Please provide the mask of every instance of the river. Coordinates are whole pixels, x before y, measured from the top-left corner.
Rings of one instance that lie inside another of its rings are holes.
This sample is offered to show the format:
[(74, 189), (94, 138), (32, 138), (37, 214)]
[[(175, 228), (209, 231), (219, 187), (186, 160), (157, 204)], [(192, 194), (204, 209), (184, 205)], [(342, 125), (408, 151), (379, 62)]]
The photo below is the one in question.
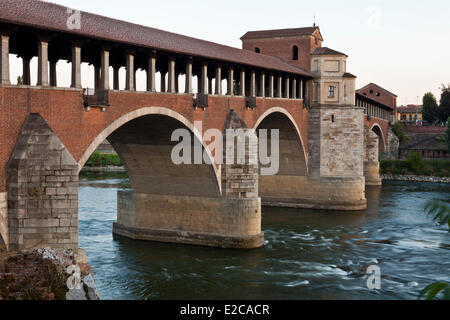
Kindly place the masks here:
[[(435, 281), (450, 281), (450, 236), (445, 226), (438, 226), (422, 212), (427, 200), (435, 199), (450, 200), (450, 185), (423, 183), (389, 182), (381, 188), (371, 188), (367, 189), (368, 209), (363, 212), (328, 212), (271, 208), (263, 208), (262, 222), (266, 241), (265, 247), (257, 250), (244, 251), (136, 241), (121, 238), (113, 239), (112, 226), (117, 214), (117, 190), (131, 187), (125, 173), (107, 174), (82, 174), (80, 178), (79, 199), (79, 217), (80, 247), (87, 250), (88, 263), (92, 266), (101, 299), (141, 300), (150, 299), (272, 299), (296, 300), (301, 299), (416, 299), (422, 288)], [(367, 268), (371, 265), (378, 265), (381, 271), (381, 290), (371, 290), (367, 288)]]

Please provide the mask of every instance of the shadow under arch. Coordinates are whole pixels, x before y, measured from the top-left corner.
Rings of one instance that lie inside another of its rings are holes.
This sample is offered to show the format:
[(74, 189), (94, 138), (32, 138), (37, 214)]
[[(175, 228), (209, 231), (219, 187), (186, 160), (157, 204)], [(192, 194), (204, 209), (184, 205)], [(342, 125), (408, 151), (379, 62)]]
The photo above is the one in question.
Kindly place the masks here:
[[(292, 115), (286, 110), (280, 107), (275, 107), (266, 111), (256, 122), (254, 128), (257, 134), (259, 129), (280, 129), (280, 148), (279, 152), (280, 160), (280, 169), (278, 175), (299, 176), (307, 176), (308, 172), (308, 158), (300, 131)], [(270, 148), (270, 132), (268, 132), (268, 148)]]
[(372, 125), (371, 130), (375, 133), (376, 133), (379, 138), (379, 158), (381, 158), (381, 157), (386, 150), (384, 133), (383, 132), (379, 124), (376, 123)]
[[(91, 155), (104, 140), (108, 140), (122, 159), (130, 178), (133, 189), (137, 192), (182, 196), (221, 197), (220, 168), (216, 165), (209, 149), (204, 145), (201, 133), (182, 115), (169, 109), (160, 107), (145, 107), (126, 114), (117, 119), (97, 135), (78, 162), (80, 171)], [(179, 129), (187, 129), (191, 135), (191, 145), (193, 146), (195, 139), (201, 142), (213, 165), (202, 164), (200, 165), (190, 164), (175, 165), (171, 158), (171, 151), (178, 142), (171, 142), (171, 136), (173, 131)]]

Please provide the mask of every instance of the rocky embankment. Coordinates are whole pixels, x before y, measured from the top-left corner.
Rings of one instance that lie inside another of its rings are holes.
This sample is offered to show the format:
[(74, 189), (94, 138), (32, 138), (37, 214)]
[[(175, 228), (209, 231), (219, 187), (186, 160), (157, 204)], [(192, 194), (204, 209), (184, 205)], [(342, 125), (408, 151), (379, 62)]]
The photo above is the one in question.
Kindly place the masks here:
[(99, 299), (93, 276), (90, 266), (85, 263), (75, 261), (77, 260), (72, 250), (36, 249), (32, 251), (12, 254), (4, 253), (0, 253), (0, 300), (99, 300)]
[(82, 172), (126, 172), (126, 171), (125, 167), (121, 166), (115, 166), (97, 167), (89, 167), (85, 166), (81, 171)]
[(381, 175), (381, 179), (384, 181), (402, 181), (421, 182), (442, 183), (450, 184), (450, 177), (440, 177), (426, 176), (404, 175), (398, 175), (384, 174), (386, 175)]

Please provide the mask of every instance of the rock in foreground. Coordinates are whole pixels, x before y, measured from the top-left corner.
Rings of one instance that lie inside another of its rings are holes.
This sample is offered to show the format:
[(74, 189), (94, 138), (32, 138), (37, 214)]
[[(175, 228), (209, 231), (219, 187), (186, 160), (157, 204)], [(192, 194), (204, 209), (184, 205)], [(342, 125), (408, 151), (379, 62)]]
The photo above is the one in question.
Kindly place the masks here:
[(29, 252), (23, 252), (12, 255), (3, 254), (0, 258), (0, 300), (99, 300), (93, 276), (91, 272), (91, 268), (85, 263), (77, 263), (75, 256), (72, 250), (35, 249)]

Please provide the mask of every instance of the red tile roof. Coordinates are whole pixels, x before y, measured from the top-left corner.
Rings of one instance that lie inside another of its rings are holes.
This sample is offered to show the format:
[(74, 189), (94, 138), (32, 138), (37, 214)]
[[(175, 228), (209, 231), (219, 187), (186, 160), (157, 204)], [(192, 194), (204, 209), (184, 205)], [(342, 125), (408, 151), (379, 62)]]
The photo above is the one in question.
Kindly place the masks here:
[(327, 47), (318, 47), (320, 48), (316, 48), (312, 53), (312, 55), (343, 55), (348, 56), (345, 54)]
[(247, 32), (244, 36), (241, 37), (241, 40), (256, 39), (260, 39), (278, 37), (304, 36), (311, 36), (315, 31), (319, 29), (318, 27), (304, 27), (300, 28), (280, 29), (271, 30), (251, 31)]
[(300, 68), (286, 63), (278, 58), (248, 51), (165, 31), (81, 11), (81, 30), (70, 30), (67, 26), (67, 19), (70, 15), (66, 7), (51, 3), (35, 0), (0, 0), (0, 22), (22, 25), (42, 29), (79, 35), (85, 37), (93, 38), (159, 50), (233, 63), (301, 75), (308, 77), (312, 77), (311, 73)]
[(395, 97), (397, 97), (397, 95), (376, 84), (374, 83), (369, 83), (369, 84), (360, 89), (356, 90), (359, 92), (360, 92), (364, 91), (367, 87), (372, 86), (377, 88), (382, 91), (383, 91), (389, 95), (391, 95)]
[(413, 105), (412, 104), (405, 106), (401, 106), (397, 107), (397, 111), (400, 113), (421, 113), (422, 111), (422, 105)]

